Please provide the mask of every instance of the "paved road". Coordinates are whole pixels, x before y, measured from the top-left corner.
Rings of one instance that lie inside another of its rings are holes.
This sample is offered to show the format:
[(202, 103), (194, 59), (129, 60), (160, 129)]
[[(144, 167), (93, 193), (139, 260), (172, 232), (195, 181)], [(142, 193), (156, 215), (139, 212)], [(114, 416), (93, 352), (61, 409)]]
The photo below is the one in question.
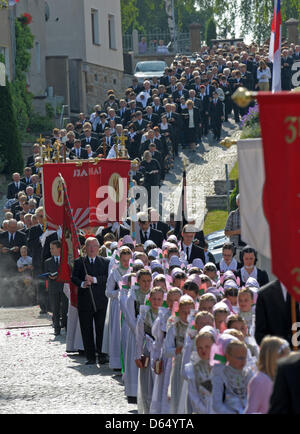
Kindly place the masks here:
[(68, 356), (65, 352), (65, 336), (54, 337), (52, 326), (34, 328), (6, 330), (0, 330), (0, 363), (1, 367), (0, 378), (0, 414), (22, 414), (27, 413), (32, 414), (45, 413), (50, 414), (87, 413), (120, 414), (137, 412), (137, 405), (128, 405), (124, 392), (121, 376), (116, 376), (106, 365), (99, 368), (94, 365), (84, 366), (85, 358), (74, 354)]

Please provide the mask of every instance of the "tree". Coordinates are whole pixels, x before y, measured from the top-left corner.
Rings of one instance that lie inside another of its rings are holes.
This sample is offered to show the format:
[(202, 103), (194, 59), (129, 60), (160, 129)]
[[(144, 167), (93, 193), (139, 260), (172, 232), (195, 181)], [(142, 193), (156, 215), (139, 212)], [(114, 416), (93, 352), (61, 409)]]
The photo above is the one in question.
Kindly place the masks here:
[(216, 39), (217, 35), (216, 30), (216, 25), (213, 17), (212, 17), (207, 21), (205, 35), (206, 44), (210, 46), (211, 46), (211, 41), (212, 39)]
[(13, 103), (11, 88), (11, 85), (6, 78), (6, 86), (0, 86), (0, 117), (1, 121), (0, 136), (0, 172), (9, 175), (14, 172), (18, 172), (22, 170), (24, 162), (23, 161), (22, 151), (20, 138), (18, 129), (16, 127), (16, 116)]

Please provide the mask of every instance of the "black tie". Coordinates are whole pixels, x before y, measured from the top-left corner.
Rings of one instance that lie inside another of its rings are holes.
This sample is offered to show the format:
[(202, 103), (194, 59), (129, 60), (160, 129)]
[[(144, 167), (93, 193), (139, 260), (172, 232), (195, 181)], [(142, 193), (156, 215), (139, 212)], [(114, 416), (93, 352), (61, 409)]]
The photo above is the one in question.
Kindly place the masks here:
[(189, 247), (186, 247), (186, 251), (187, 261), (189, 262), (190, 257), (189, 253), (190, 249)]
[(147, 232), (144, 232), (144, 237), (147, 241), (148, 239)]
[(9, 245), (12, 246), (13, 244), (13, 240), (14, 242), (13, 238), (13, 234), (8, 235), (10, 236)]

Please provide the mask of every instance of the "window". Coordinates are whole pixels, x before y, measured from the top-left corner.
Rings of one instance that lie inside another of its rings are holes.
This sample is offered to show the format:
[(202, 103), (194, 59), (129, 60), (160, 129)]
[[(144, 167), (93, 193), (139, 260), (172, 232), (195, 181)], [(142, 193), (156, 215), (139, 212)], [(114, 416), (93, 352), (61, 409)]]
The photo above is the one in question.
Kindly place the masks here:
[(40, 73), (41, 71), (41, 66), (40, 49), (40, 44), (39, 42), (35, 42), (35, 49), (36, 63), (37, 73)]
[(92, 37), (92, 43), (96, 45), (98, 45), (100, 44), (99, 35), (99, 15), (98, 10), (92, 9), (91, 12), (91, 19)]
[(115, 25), (115, 18), (113, 15), (109, 15), (108, 18), (108, 22), (109, 40), (109, 47), (110, 49), (114, 49), (118, 48), (116, 46)]

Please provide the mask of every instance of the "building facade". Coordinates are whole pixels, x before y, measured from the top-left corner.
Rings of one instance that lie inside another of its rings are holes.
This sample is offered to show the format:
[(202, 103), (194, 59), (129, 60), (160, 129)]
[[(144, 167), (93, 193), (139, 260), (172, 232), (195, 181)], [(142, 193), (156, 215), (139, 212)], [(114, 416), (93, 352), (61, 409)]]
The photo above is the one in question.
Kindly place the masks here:
[(5, 57), (6, 72), (10, 80), (13, 76), (15, 44), (13, 32), (14, 26), (14, 19), (26, 12), (32, 16), (30, 28), (34, 36), (34, 45), (31, 51), (31, 65), (27, 77), (29, 89), (33, 94), (35, 109), (44, 113), (45, 101), (52, 101), (56, 97), (66, 105), (68, 113), (90, 112), (96, 104), (106, 101), (107, 89), (114, 89), (118, 97), (123, 94), (124, 84), (124, 76), (120, 0), (21, 0), (13, 7), (0, 9), (0, 53)]
[(123, 91), (123, 55), (121, 25), (120, 0), (63, 0), (52, 0), (45, 3), (49, 14), (46, 23), (47, 52), (46, 61), (46, 70), (48, 84), (54, 88), (54, 93), (61, 92), (60, 88), (63, 75), (68, 77), (68, 82), (64, 86), (66, 90), (64, 97), (65, 101), (70, 107), (70, 111), (74, 113), (91, 111), (94, 105), (105, 101), (107, 90), (113, 88), (117, 94)]

